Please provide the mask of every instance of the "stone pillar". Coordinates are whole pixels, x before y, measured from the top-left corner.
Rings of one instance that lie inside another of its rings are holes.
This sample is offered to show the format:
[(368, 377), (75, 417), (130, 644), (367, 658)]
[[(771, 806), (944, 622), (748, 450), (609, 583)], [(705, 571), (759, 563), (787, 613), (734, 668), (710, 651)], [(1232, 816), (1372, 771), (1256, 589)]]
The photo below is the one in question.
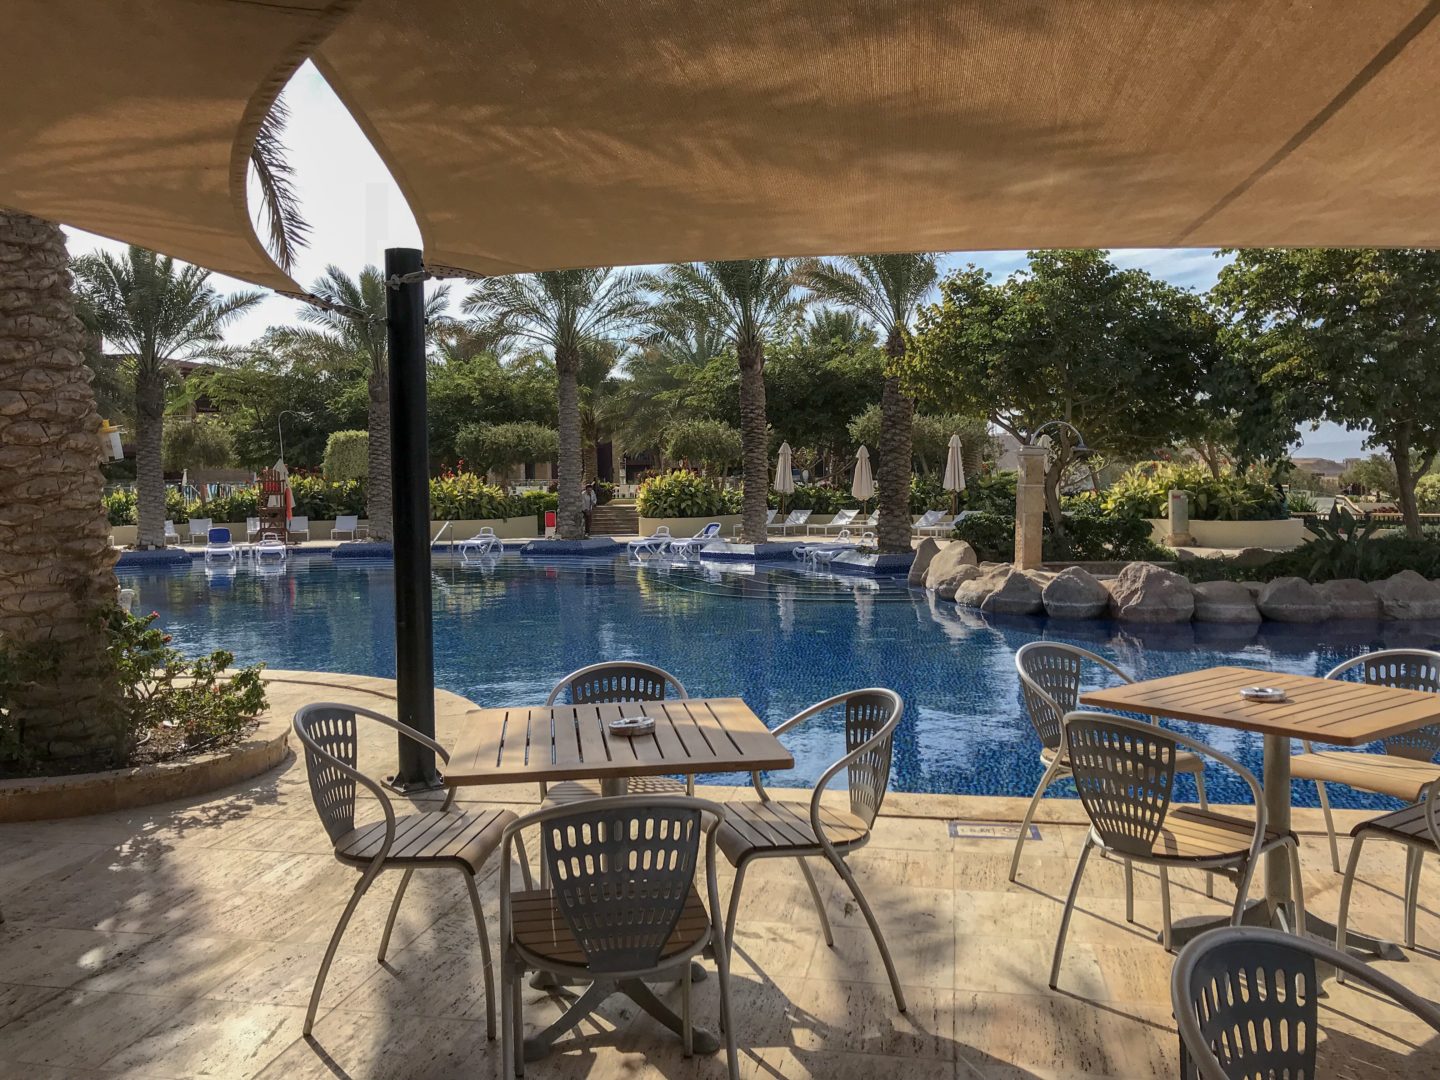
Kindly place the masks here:
[(1169, 530), (1166, 541), (1169, 547), (1179, 547), (1192, 546), (1194, 542), (1189, 529), (1188, 500), (1188, 492), (1181, 490), (1170, 490), (1168, 496)]
[(1015, 567), (1021, 570), (1034, 569), (1041, 566), (1044, 511), (1045, 511), (1044, 480), (1049, 451), (1046, 447), (1025, 447), (1018, 449), (1019, 473), (1017, 480)]

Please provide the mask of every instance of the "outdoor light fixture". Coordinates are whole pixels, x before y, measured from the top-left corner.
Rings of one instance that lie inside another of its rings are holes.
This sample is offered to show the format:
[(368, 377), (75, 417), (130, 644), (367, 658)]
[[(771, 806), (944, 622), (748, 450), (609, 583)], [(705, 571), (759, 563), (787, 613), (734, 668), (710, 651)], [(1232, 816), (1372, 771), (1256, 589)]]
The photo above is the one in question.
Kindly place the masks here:
[(121, 428), (112, 424), (107, 420), (102, 419), (99, 436), (103, 459), (107, 461), (118, 461), (123, 459), (123, 451), (120, 436)]
[(1048, 428), (1067, 429), (1075, 436), (1077, 441), (1071, 449), (1071, 457), (1076, 460), (1082, 460), (1090, 457), (1094, 454), (1094, 450), (1086, 445), (1083, 434), (1072, 424), (1063, 420), (1052, 420), (1041, 425), (1033, 431), (1026, 445), (1031, 446), (1041, 446), (1039, 440)]

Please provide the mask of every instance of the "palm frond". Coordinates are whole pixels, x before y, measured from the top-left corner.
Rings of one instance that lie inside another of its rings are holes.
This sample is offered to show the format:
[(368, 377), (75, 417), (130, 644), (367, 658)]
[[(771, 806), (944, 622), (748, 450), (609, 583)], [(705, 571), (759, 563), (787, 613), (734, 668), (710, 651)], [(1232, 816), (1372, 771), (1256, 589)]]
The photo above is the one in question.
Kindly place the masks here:
[(293, 182), (293, 169), (288, 160), (283, 135), (290, 115), (283, 94), (274, 101), (259, 127), (251, 152), (251, 167), (257, 182), (261, 198), (261, 214), (268, 236), (270, 250), (278, 265), (287, 273), (292, 272), (299, 250), (307, 245), (310, 227), (303, 217)]

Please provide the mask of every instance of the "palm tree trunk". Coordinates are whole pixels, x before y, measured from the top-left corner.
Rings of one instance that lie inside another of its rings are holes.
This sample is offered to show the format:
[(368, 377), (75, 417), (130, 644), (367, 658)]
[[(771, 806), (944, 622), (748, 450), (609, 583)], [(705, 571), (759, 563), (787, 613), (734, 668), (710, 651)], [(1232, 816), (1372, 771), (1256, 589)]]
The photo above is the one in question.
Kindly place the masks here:
[(583, 466), (583, 477), (585, 482), (595, 482), (598, 478), (598, 450), (599, 426), (594, 418), (582, 414)]
[(369, 537), (379, 541), (390, 541), (392, 537), (391, 458), (390, 445), (388, 377), (386, 371), (372, 371), (368, 380), (368, 418), (366, 500), (366, 513), (369, 524)]
[(109, 527), (100, 501), (104, 483), (98, 467), (98, 417), (82, 354), (83, 330), (75, 314), (64, 239), (59, 227), (23, 214), (0, 210), (0, 641), (13, 656), (34, 650), (51, 660), (11, 689), (9, 722), (19, 740), (21, 753), (40, 758), (106, 758), (123, 748), (118, 683), (108, 657), (102, 611), (116, 599), (115, 552), (108, 543)]
[(557, 350), (556, 360), (558, 379), (558, 438), (559, 442), (557, 534), (562, 539), (576, 540), (584, 537), (584, 528), (581, 504), (582, 447), (578, 378), (579, 355), (563, 355)]
[(164, 414), (164, 375), (152, 362), (140, 359), (135, 381), (137, 437), (136, 445), (137, 487), (137, 547), (141, 549), (156, 549), (165, 547), (166, 497), (162, 455)]
[[(878, 508), (879, 512), (877, 532), (878, 549), (882, 553), (907, 553), (911, 551), (910, 498), (914, 403), (902, 390), (898, 374), (887, 374), (883, 384), (881, 404), (881, 428), (879, 437)], [(898, 331), (891, 333), (886, 349), (892, 372), (897, 370), (905, 350), (903, 338)]]
[(768, 430), (766, 406), (766, 392), (763, 375), (764, 361), (763, 343), (756, 342), (740, 350), (740, 408), (743, 476), (742, 533), (744, 541), (757, 544), (766, 541), (765, 523), (768, 501), (769, 474), (768, 457)]

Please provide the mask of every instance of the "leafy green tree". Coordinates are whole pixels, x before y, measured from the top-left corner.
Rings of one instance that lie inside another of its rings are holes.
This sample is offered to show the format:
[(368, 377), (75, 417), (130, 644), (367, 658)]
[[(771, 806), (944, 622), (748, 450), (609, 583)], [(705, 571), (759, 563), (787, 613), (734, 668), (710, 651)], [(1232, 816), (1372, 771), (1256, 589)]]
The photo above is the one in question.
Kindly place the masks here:
[[(367, 265), (356, 279), (337, 266), (331, 264), (311, 288), (312, 293), (335, 306), (331, 308), (304, 307), (300, 317), (311, 326), (280, 331), (297, 347), (309, 350), (315, 360), (325, 366), (364, 374), (368, 393), (367, 428), (369, 433), (366, 493), (366, 511), (372, 539), (391, 539), (391, 502), (388, 352), (386, 321), (387, 289), (381, 269)], [(448, 287), (432, 290), (425, 300), (424, 317), (431, 331), (443, 322), (448, 299)]]
[[(847, 421), (879, 400), (883, 387), (885, 359), (872, 331), (860, 324), (864, 333), (851, 337), (841, 335), (817, 336), (811, 332), (817, 321), (812, 317), (801, 332), (778, 343), (768, 354), (766, 375), (767, 407), (775, 442), (786, 439), (797, 452), (802, 448), (812, 449), (826, 461), (827, 471), (833, 475), (853, 456), (856, 445), (847, 429)], [(851, 316), (849, 312), (831, 312), (838, 316)]]
[[(962, 446), (974, 451), (968, 455), (975, 464), (966, 466), (971, 471), (978, 466), (984, 445), (989, 438), (984, 419), (950, 414), (938, 415), (918, 414), (914, 417), (912, 452), (916, 471), (923, 475), (944, 472), (950, 437), (958, 433), (962, 439)], [(877, 443), (883, 424), (881, 407), (876, 403), (851, 419), (847, 429), (851, 439), (857, 445), (873, 445)]]
[(331, 433), (327, 439), (323, 462), (323, 472), (326, 479), (333, 481), (366, 479), (368, 472), (368, 432), (363, 430), (342, 430)]
[(451, 465), (464, 456), (458, 451), (457, 438), (460, 430), (468, 424), (498, 424), (513, 421), (530, 421), (554, 429), (556, 424), (557, 383), (554, 364), (540, 352), (522, 353), (502, 359), (495, 351), (482, 351), (468, 355), (452, 354), (429, 365), (428, 383), (430, 448), (433, 460)]
[(169, 422), (164, 429), (162, 458), (166, 469), (173, 472), (193, 468), (222, 468), (231, 464), (234, 459), (233, 439), (227, 427), (217, 419), (207, 416)]
[(515, 466), (535, 462), (552, 462), (559, 453), (559, 439), (555, 429), (528, 421), (494, 424), (473, 424), (463, 427), (457, 435), (457, 447), (468, 469), (485, 473), (492, 482), (504, 482), (506, 471)]
[(1290, 442), (1297, 440), (1300, 423), (1323, 419), (1369, 433), (1366, 446), (1384, 449), (1396, 471), (1396, 496), (1409, 535), (1421, 536), (1414, 486), (1440, 453), (1440, 348), (1440, 251), (1416, 249), (1258, 249), (1237, 251), (1210, 294), (1227, 319), (1224, 338), (1258, 385), (1256, 429), (1279, 432)]
[(586, 344), (629, 330), (643, 311), (637, 275), (606, 268), (548, 271), (531, 275), (489, 278), (477, 285), (464, 301), (463, 308), (481, 330), (503, 336), (512, 336), (552, 353), (558, 378), (559, 468), (557, 531), (562, 539), (579, 539), (585, 534), (581, 507), (582, 455), (581, 405), (579, 380)]
[(928, 253), (852, 256), (835, 261), (807, 260), (800, 269), (799, 279), (821, 299), (840, 303), (872, 320), (884, 337), (887, 362), (880, 401), (881, 423), (877, 447), (879, 451), (877, 540), (880, 552), (908, 552), (912, 549), (909, 504), (913, 434), (914, 400), (904, 390), (902, 383), (910, 324), (918, 308), (934, 288), (938, 275), (935, 256)]
[(720, 478), (730, 466), (742, 458), (743, 450), (740, 432), (733, 427), (720, 421), (705, 419), (692, 419), (675, 422), (668, 431), (666, 449), (671, 459), (684, 461), (692, 466), (699, 466), (705, 475)]
[[(1216, 328), (1199, 297), (1137, 270), (1118, 270), (1104, 252), (1085, 250), (1031, 251), (1027, 270), (997, 285), (972, 264), (942, 281), (939, 302), (922, 311), (906, 376), (911, 391), (930, 408), (986, 417), (989, 423), (1023, 442), (1050, 420), (1068, 421), (1081, 431), (1090, 447), (1115, 457), (1144, 456), (1189, 438), (1202, 429), (1212, 407), (1203, 398), (1204, 375), (1217, 362)], [(1074, 439), (1063, 429), (1053, 438), (1045, 482), (1047, 510), (1057, 536), (1063, 536), (1059, 481), (1074, 459)]]
[(134, 389), (138, 509), (137, 547), (163, 548), (165, 519), (163, 453), (166, 388), (176, 374), (175, 360), (213, 355), (222, 350), (224, 328), (263, 298), (260, 292), (242, 292), (223, 297), (209, 284), (210, 272), (132, 245), (122, 257), (104, 251), (80, 257), (72, 263), (78, 287), (77, 303), (83, 321), (116, 351)]
[(806, 302), (795, 293), (793, 261), (784, 259), (759, 259), (673, 264), (647, 283), (659, 294), (657, 326), (679, 325), (722, 329), (734, 346), (739, 368), (740, 428), (742, 434), (744, 490), (742, 535), (747, 542), (764, 542), (769, 483), (768, 434), (764, 373), (767, 341), (796, 325)]

